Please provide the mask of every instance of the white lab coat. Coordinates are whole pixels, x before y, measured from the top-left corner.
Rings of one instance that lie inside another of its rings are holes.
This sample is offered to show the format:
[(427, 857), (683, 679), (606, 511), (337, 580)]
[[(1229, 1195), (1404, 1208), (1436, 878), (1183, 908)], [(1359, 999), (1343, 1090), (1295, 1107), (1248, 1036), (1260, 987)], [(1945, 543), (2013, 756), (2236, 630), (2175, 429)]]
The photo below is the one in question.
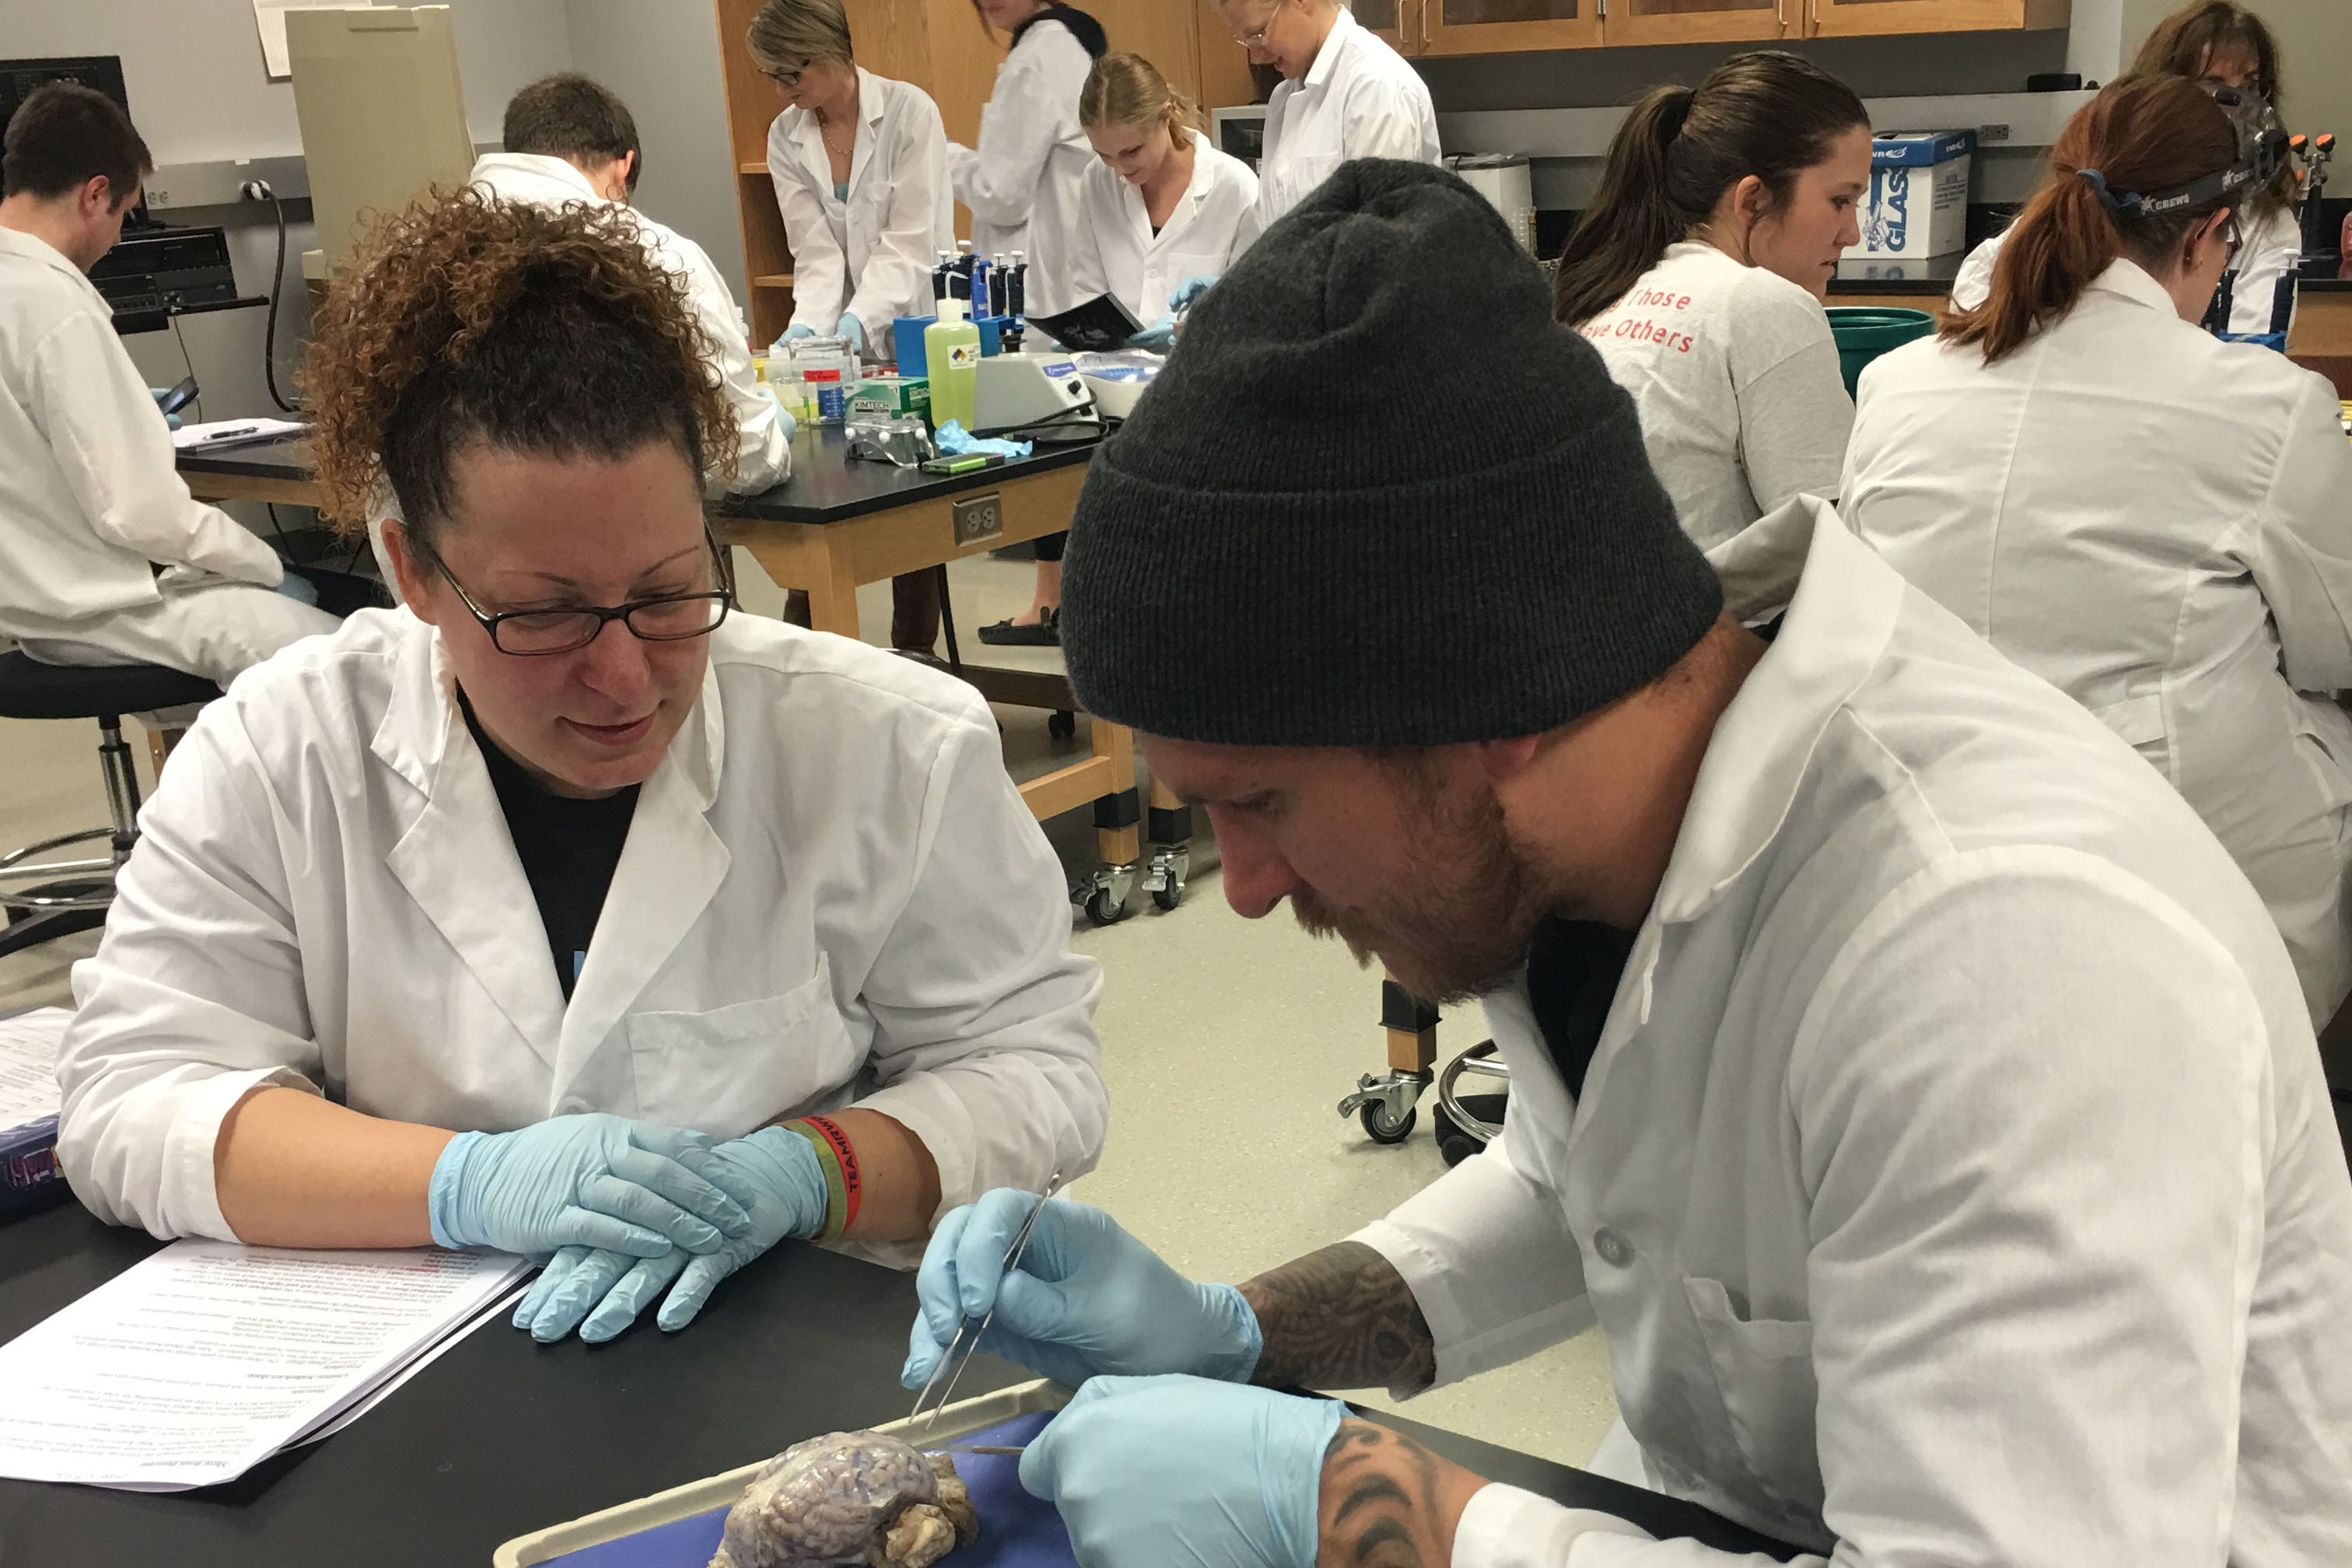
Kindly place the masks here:
[(113, 327), (110, 309), (89, 279), (63, 254), (33, 235), (0, 226), (0, 640), (17, 638), (34, 656), (53, 663), (154, 662), (224, 681), (295, 638), (334, 628), (333, 617), (269, 591), (283, 579), (283, 566), (271, 548), (219, 509), (195, 501), (177, 473), (167, 426)]
[[(2299, 265), (2302, 246), (2300, 224), (2293, 208), (2284, 208), (2242, 219), (2246, 225), (2245, 244), (2237, 262), (2230, 331), (2242, 334), (2268, 334), (2273, 328), (2276, 289), (2280, 280)], [(1989, 297), (1995, 264), (2007, 235), (2005, 231), (1989, 238), (1967, 255), (1951, 288), (1951, 303), (1956, 310), (1977, 309)]]
[(169, 1236), (230, 1237), (213, 1186), (213, 1151), (224, 1113), (257, 1085), (306, 1087), (369, 1114), (457, 1129), (509, 1130), (560, 1114), (596, 1110), (733, 1138), (783, 1117), (856, 1103), (891, 1116), (919, 1136), (937, 1162), (945, 1206), (1093, 1165), (1107, 1111), (1091, 1017), (1099, 968), (1073, 952), (1060, 867), (1005, 773), (988, 706), (965, 685), (852, 641), (740, 616), (714, 633), (701, 700), (643, 790), (601, 919), (569, 1005), (480, 752), (457, 707), (436, 632), (403, 611), (372, 612), (251, 673), (197, 721), (147, 807), (97, 956), (74, 970), (79, 1011), (62, 1045), (59, 1160), (79, 1197), (101, 1217)]
[(860, 121), (856, 132), (846, 200), (835, 196), (831, 161), (814, 114), (788, 108), (771, 124), (767, 162), (793, 259), (793, 324), (829, 336), (845, 313), (857, 316), (870, 347), (882, 352), (899, 316), (929, 316), (934, 309), (929, 280), (939, 248), (954, 245), (952, 204), (946, 172), (946, 142), (938, 108), (919, 88), (858, 68)]
[[(791, 440), (775, 401), (758, 381), (751, 361), (745, 321), (722, 276), (699, 244), (632, 208), (625, 208), (650, 255), (681, 281), (696, 320), (713, 345), (723, 393), (736, 422), (739, 451), (734, 471), (722, 479), (726, 490), (752, 494), (780, 483), (791, 474)], [(564, 158), (537, 154), (498, 153), (478, 157), (470, 182), (495, 198), (552, 209), (570, 205), (607, 205), (582, 172)]]
[(1869, 367), (1843, 489), (1853, 530), (1894, 566), (2011, 658), (2089, 708), (2179, 788), (2263, 893), (2294, 958), (2315, 1020), (2324, 1025), (2352, 985), (2352, 931), (2344, 890), (2352, 842), (2352, 720), (2329, 699), (2299, 694), (2352, 687), (2352, 449), (2340, 430), (2335, 388), (2267, 348), (2224, 343), (2179, 319), (2171, 298), (2136, 263), (2117, 261), (2067, 316), (1990, 368), (1978, 351), (1916, 342)]
[(1438, 163), (1442, 157), (1432, 97), (1419, 75), (1388, 44), (1365, 28), (1344, 7), (1305, 78), (1278, 84), (1271, 95), (1265, 115), (1258, 207), (1244, 244), (1272, 225), (1350, 159), (1372, 157)]
[(954, 195), (972, 214), (972, 250), (984, 258), (1021, 250), (1026, 254), (1025, 313), (1033, 317), (1055, 315), (1086, 301), (1072, 289), (1071, 271), (1080, 218), (1080, 191), (1088, 169), (1099, 162), (1077, 121), (1078, 99), (1093, 62), (1085, 47), (1062, 22), (1049, 18), (1030, 24), (999, 67), (990, 98), (982, 109), (976, 149), (950, 143), (948, 163)]
[(1071, 291), (1079, 304), (1106, 294), (1115, 296), (1147, 327), (1168, 310), (1168, 295), (1192, 277), (1219, 277), (1234, 253), (1242, 226), (1249, 220), (1257, 198), (1257, 180), (1245, 163), (1215, 149), (1203, 134), (1189, 132), (1195, 159), (1192, 179), (1157, 237), (1139, 191), (1098, 159), (1087, 171), (1083, 189)]
[[(1712, 732), (1657, 899), (1639, 930), (1578, 1100), (1570, 1100), (1517, 982), (1486, 1002), (1513, 1085), (1505, 1136), (1361, 1234), (1408, 1281), (1434, 1336), (1441, 1383), (1511, 1363), (1599, 1319), (1621, 1408), (1652, 1484), (1845, 1564), (2292, 1568), (2352, 1562), (2352, 1188), (2294, 972), (2258, 898), (2179, 798), (2075, 704), (2011, 665), (1844, 531), (1825, 502), (1804, 497), (1770, 521), (1811, 531), (1785, 626)], [(1492, 1486), (1463, 1515), (1454, 1568), (1644, 1568), (1751, 1562)]]

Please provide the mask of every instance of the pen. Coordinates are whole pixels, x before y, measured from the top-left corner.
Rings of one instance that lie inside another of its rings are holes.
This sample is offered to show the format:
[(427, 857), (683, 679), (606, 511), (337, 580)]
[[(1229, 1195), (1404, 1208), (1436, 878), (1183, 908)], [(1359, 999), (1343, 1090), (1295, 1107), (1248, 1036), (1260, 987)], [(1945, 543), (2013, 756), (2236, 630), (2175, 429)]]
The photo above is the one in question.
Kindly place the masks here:
[(231, 429), (210, 432), (202, 438), (205, 442), (215, 442), (230, 438), (256, 434), (259, 426), (246, 426)]

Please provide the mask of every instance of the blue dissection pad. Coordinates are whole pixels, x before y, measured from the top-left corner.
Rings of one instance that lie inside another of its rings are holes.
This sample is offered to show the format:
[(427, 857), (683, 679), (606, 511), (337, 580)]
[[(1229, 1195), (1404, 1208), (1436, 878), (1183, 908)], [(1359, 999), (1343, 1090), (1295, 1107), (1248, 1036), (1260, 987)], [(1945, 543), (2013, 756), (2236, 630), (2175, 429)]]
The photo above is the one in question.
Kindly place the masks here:
[[(982, 1528), (978, 1541), (951, 1553), (940, 1568), (1075, 1568), (1076, 1561), (1063, 1521), (1051, 1505), (1031, 1497), (1019, 1486), (1019, 1456), (958, 1453), (954, 1462), (969, 1487)], [(548, 1568), (706, 1568), (719, 1543), (727, 1510), (719, 1509), (547, 1560)], [(1025, 1446), (1051, 1420), (1052, 1412), (1036, 1412), (952, 1440), (956, 1446)]]

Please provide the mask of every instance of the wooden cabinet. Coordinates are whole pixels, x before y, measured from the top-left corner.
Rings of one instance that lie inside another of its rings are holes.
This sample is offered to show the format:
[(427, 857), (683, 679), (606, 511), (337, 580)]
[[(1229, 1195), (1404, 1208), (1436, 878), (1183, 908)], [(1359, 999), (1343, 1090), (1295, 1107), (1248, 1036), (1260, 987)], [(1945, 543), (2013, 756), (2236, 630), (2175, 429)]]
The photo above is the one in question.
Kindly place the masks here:
[(1881, 36), (1924, 33), (2064, 28), (2070, 18), (2070, 0), (1805, 0), (1811, 9), (1810, 35), (1822, 37)]
[(1778, 41), (1804, 36), (1809, 0), (1609, 0), (1610, 11), (1603, 23), (1607, 43), (1613, 45), (1672, 44), (1706, 42)]
[(1411, 0), (1420, 16), (1416, 52), (1434, 56), (1596, 47), (1603, 42), (1601, 0)]
[[(859, 64), (869, 71), (917, 84), (934, 99), (950, 138), (970, 146), (977, 138), (981, 110), (990, 96), (1005, 42), (983, 27), (970, 0), (843, 0)], [(754, 342), (769, 343), (790, 323), (792, 262), (765, 159), (769, 128), (784, 105), (751, 59), (744, 36), (763, 0), (714, 0), (742, 242), (751, 297), (745, 301)], [(1245, 53), (1225, 30), (1213, 0), (1078, 0), (1103, 24), (1112, 48), (1143, 54), (1178, 88), (1209, 107), (1247, 103), (1253, 96)], [(969, 214), (957, 206), (957, 232), (969, 234)]]
[(2059, 28), (2067, 26), (2072, 0), (1356, 0), (1357, 18), (1408, 56), (1444, 56), (1617, 46), (1773, 41), (1803, 37)]

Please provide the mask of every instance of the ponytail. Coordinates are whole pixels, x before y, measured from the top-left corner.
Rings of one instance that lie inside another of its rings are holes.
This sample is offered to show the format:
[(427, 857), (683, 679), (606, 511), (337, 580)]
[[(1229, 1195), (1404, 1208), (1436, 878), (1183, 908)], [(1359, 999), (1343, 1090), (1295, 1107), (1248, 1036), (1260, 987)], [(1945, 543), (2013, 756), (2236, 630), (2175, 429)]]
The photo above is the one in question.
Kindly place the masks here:
[(1654, 88), (1636, 103), (1612, 139), (1598, 192), (1568, 239), (1554, 277), (1554, 314), (1559, 321), (1578, 326), (1618, 300), (1696, 220), (1674, 201), (1670, 155), (1696, 97), (1696, 89), (1676, 86)]
[(2072, 118), (2053, 146), (2049, 172), (2002, 243), (1988, 298), (1979, 308), (1948, 315), (1938, 334), (1948, 344), (1979, 346), (1988, 365), (2016, 353), (2040, 328), (2070, 313), (2088, 288), (2118, 259), (2127, 258), (2154, 271), (2167, 270), (2169, 257), (2213, 212), (2236, 206), (2236, 197), (2224, 197), (2153, 217), (2122, 205), (2131, 193), (2151, 193), (2188, 184), (2230, 167), (2238, 156), (2237, 133), (2225, 112), (2200, 87), (2179, 76), (2126, 78), (2112, 85)]
[(1841, 80), (1799, 56), (1768, 49), (1737, 56), (1717, 68), (1696, 89), (1672, 86), (1654, 89), (1636, 103), (1612, 141), (1599, 190), (1569, 239), (1554, 279), (1555, 315), (1576, 326), (1614, 304), (1674, 245), (1708, 220), (1725, 192), (1751, 175), (1760, 180), (1774, 208), (1790, 199), (1800, 172), (1823, 161), (1836, 137), (1870, 121), (1859, 98)]

